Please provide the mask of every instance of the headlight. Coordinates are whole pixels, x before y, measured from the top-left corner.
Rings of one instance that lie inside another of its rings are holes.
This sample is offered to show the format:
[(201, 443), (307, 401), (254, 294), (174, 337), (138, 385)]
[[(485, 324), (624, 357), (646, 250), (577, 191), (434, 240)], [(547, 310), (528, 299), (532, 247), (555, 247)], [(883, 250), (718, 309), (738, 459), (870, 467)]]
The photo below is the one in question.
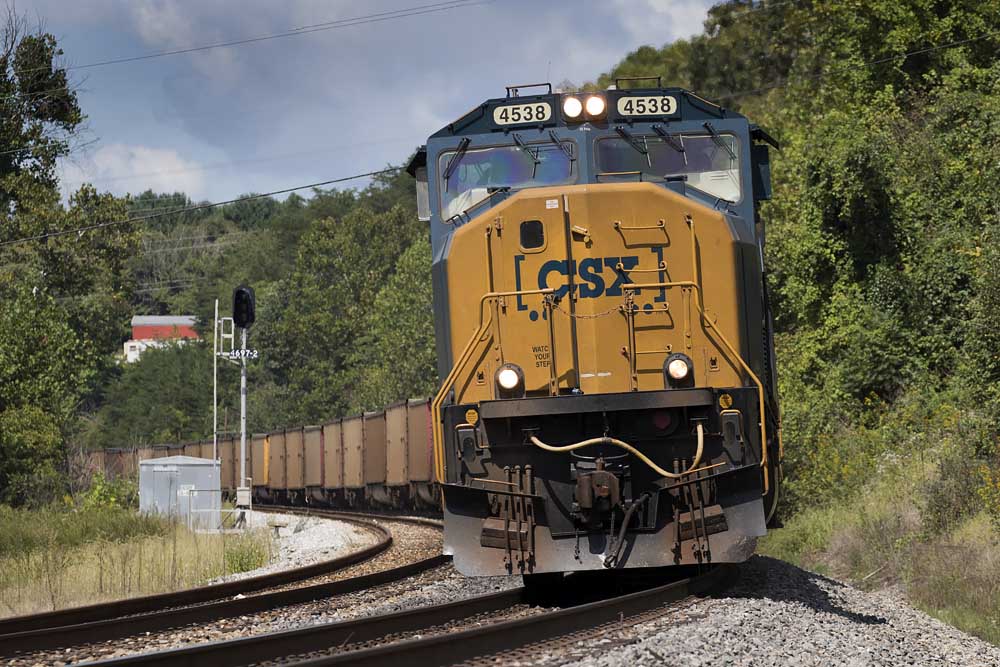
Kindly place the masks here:
[(672, 360), (668, 365), (668, 372), (671, 377), (676, 380), (682, 380), (689, 374), (690, 368), (687, 362), (680, 358)]
[(665, 385), (672, 388), (691, 387), (694, 385), (694, 379), (693, 364), (691, 360), (687, 355), (680, 353), (672, 353), (665, 361), (663, 369), (665, 377)]
[(583, 105), (577, 97), (566, 97), (563, 101), (563, 112), (566, 117), (574, 119), (579, 117), (583, 110)]
[(516, 388), (519, 383), (519, 378), (517, 372), (511, 368), (503, 368), (498, 372), (497, 377), (498, 384), (503, 388), (509, 390)]
[(597, 117), (604, 114), (606, 108), (606, 104), (604, 98), (596, 95), (592, 95), (586, 99), (585, 108), (589, 117)]
[(497, 371), (495, 377), (497, 393), (502, 398), (518, 398), (523, 396), (525, 390), (524, 386), (525, 382), (524, 373), (522, 369), (515, 364), (508, 363), (501, 366)]

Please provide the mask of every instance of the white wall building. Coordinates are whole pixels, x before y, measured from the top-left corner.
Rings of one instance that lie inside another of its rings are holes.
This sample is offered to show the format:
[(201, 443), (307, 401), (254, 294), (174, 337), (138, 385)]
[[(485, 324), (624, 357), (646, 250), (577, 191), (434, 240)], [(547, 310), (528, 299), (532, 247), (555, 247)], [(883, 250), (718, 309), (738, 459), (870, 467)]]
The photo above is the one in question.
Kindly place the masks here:
[(194, 327), (196, 320), (195, 316), (134, 316), (131, 321), (132, 333), (132, 338), (124, 343), (123, 350), (125, 360), (129, 363), (137, 361), (145, 350), (151, 347), (162, 347), (173, 341), (182, 341), (200, 338)]

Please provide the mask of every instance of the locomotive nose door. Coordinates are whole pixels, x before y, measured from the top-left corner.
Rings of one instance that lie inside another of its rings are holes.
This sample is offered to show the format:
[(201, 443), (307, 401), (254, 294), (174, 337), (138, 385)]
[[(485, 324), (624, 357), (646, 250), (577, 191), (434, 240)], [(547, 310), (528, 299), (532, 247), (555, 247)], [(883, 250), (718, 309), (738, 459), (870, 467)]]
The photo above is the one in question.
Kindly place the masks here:
[(557, 394), (578, 387), (575, 333), (572, 319), (564, 315), (574, 288), (575, 265), (570, 254), (565, 197), (553, 189), (539, 189), (507, 206), (496, 220), (499, 230), (492, 243), (491, 261), (503, 264), (497, 275), (495, 291), (524, 291), (553, 289), (550, 295), (526, 294), (506, 298), (495, 304), (494, 315), (498, 324), (496, 331), (499, 339), (494, 346), (495, 364), (514, 363), (524, 370), (526, 391), (532, 395)]

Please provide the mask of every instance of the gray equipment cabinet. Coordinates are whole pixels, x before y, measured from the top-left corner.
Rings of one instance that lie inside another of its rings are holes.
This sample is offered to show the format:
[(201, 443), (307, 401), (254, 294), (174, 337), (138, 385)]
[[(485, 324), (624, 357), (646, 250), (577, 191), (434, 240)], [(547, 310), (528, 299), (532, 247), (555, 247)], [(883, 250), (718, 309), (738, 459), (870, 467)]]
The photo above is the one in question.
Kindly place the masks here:
[(220, 462), (187, 456), (171, 456), (162, 458), (144, 460), (139, 463), (139, 503), (141, 512), (173, 517), (190, 528), (202, 530), (219, 530), (221, 521)]

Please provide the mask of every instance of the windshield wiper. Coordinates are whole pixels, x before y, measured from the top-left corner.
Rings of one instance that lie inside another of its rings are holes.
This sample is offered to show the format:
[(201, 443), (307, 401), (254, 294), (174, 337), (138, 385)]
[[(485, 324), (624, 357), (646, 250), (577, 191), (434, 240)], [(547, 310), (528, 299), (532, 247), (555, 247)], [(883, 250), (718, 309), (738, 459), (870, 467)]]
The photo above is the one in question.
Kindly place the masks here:
[(540, 162), (539, 157), (539, 153), (540, 149), (534, 151), (524, 143), (523, 139), (517, 133), (513, 133), (512, 137), (515, 143), (516, 147), (528, 154), (528, 156), (533, 160), (532, 179), (534, 179), (537, 171), (537, 167)]
[(653, 125), (651, 129), (664, 140), (664, 142), (676, 151), (680, 153), (686, 153), (685, 149), (676, 136), (668, 132), (661, 125)]
[(614, 130), (636, 150), (647, 157), (647, 161), (649, 158), (649, 154), (648, 150), (643, 143), (641, 143), (630, 133), (622, 126), (616, 126)]
[(573, 151), (569, 144), (566, 144), (560, 141), (554, 130), (550, 130), (549, 135), (550, 141), (558, 147), (567, 157), (572, 162), (577, 158), (574, 156)]
[(731, 160), (736, 160), (737, 156), (731, 147), (729, 146), (710, 122), (705, 122), (703, 125), (711, 136), (716, 145), (726, 150)]
[(464, 155), (471, 141), (469, 137), (463, 137), (460, 142), (454, 154), (449, 161), (443, 174), (445, 182), (445, 191), (448, 192), (448, 181)]

